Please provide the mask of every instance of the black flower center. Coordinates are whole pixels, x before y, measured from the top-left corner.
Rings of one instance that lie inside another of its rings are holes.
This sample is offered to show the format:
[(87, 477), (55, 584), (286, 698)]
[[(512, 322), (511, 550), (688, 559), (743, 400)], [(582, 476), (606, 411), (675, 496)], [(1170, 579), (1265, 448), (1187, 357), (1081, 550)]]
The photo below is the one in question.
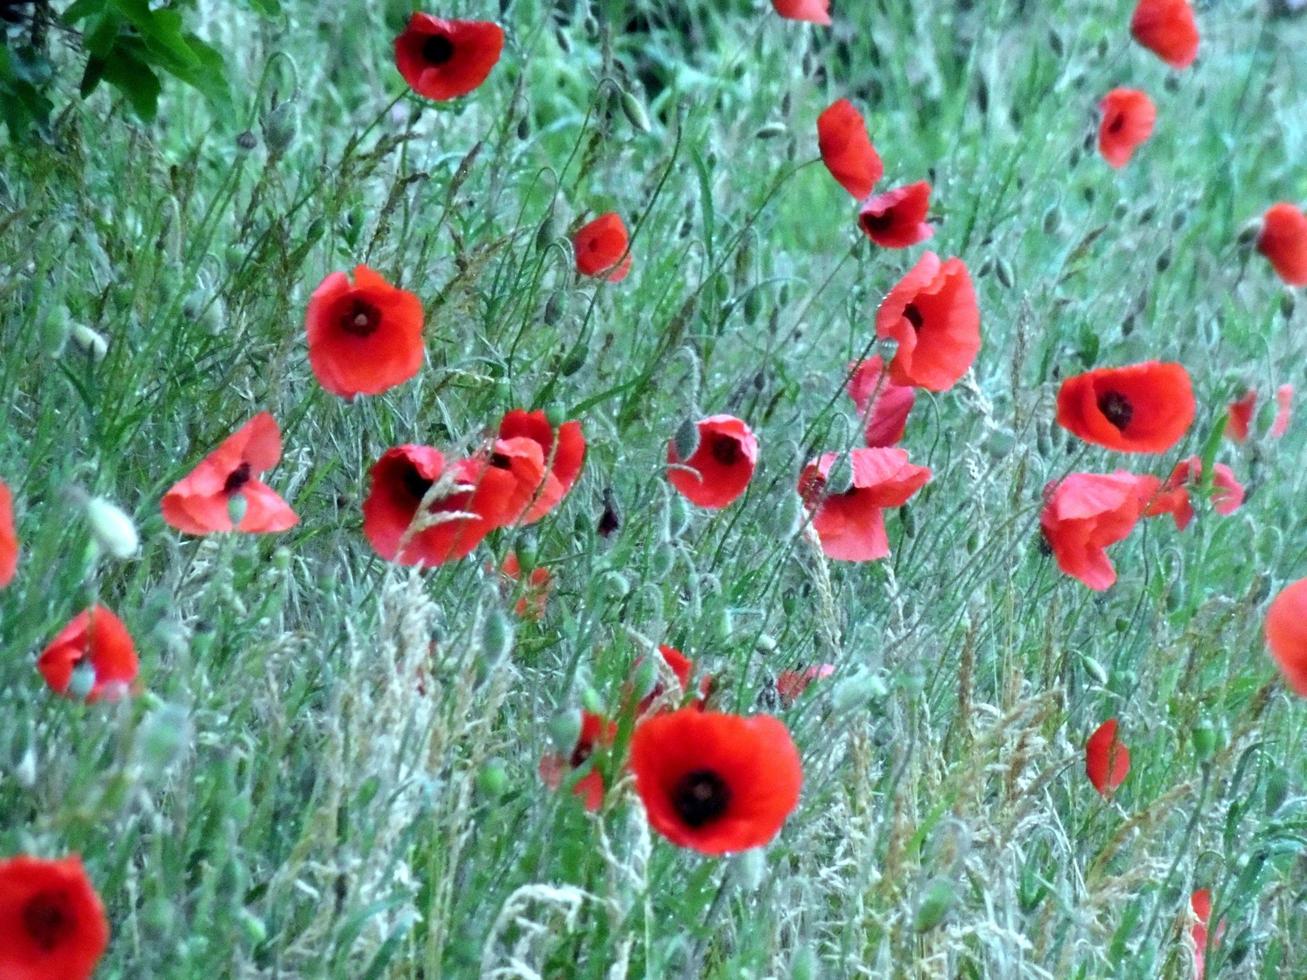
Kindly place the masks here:
[(1109, 133), (1115, 134), (1121, 131), (1125, 123), (1125, 117), (1123, 113), (1115, 113), (1111, 118), (1106, 128)]
[(915, 331), (920, 331), (924, 323), (924, 319), (921, 313), (915, 305), (910, 302), (905, 308), (902, 315), (910, 324)]
[(862, 223), (864, 227), (870, 231), (885, 231), (890, 229), (894, 223), (894, 215), (891, 209), (878, 214), (866, 213), (862, 214)]
[(584, 741), (579, 741), (569, 759), (569, 763), (572, 769), (578, 768), (586, 762), (593, 752), (594, 747), (592, 742)]
[(1097, 405), (1100, 411), (1108, 421), (1118, 429), (1123, 431), (1129, 424), (1133, 416), (1133, 406), (1127, 397), (1115, 391), (1108, 391), (1099, 396)]
[(421, 502), (435, 481), (424, 479), (415, 467), (407, 467), (402, 474), (401, 479), (407, 493), (417, 501)]
[(370, 335), (380, 326), (381, 314), (377, 308), (362, 299), (354, 298), (349, 307), (341, 316), (339, 322), (341, 329), (350, 334), (361, 337), (366, 337)]
[(73, 930), (75, 924), (63, 895), (57, 892), (43, 892), (37, 894), (24, 905), (22, 911), (22, 920), (25, 931), (42, 950), (48, 952), (53, 950), (65, 940)]
[(455, 52), (455, 46), (448, 36), (441, 34), (435, 34), (427, 37), (423, 44), (422, 53), (423, 59), (431, 65), (442, 65), (451, 60)]
[(681, 778), (672, 793), (673, 804), (682, 821), (691, 828), (697, 828), (719, 817), (725, 812), (731, 801), (731, 790), (719, 775), (709, 770), (695, 770)]
[(225, 495), (231, 495), (241, 490), (251, 480), (251, 465), (243, 460), (226, 478), (223, 489)]
[(738, 440), (725, 436), (719, 436), (713, 439), (710, 450), (713, 457), (721, 465), (729, 467), (737, 463), (741, 456), (741, 450)]
[(503, 469), (511, 469), (511, 463), (509, 457), (502, 453), (497, 452), (491, 455), (489, 462), (492, 467)]

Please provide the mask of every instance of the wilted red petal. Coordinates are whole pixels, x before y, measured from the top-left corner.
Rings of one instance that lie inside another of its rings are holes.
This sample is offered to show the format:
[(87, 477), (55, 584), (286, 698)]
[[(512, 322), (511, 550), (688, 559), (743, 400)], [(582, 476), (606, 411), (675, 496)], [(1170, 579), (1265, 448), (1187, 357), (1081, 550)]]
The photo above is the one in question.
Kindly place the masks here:
[(809, 22), (825, 26), (830, 26), (829, 6), (830, 0), (772, 0), (774, 10), (781, 16), (787, 19)]
[(18, 542), (12, 508), (12, 495), (7, 485), (0, 480), (0, 587), (8, 586), (15, 574), (18, 560)]
[(860, 113), (847, 99), (840, 99), (821, 113), (817, 122), (819, 151), (825, 165), (842, 187), (859, 200), (866, 198), (883, 175), (883, 165), (870, 139), (866, 125)]
[(1234, 441), (1239, 442), (1245, 441), (1249, 434), (1252, 419), (1255, 411), (1257, 399), (1257, 392), (1251, 389), (1238, 399), (1230, 403), (1228, 407), (1225, 434)]
[(1130, 755), (1128, 749), (1117, 737), (1117, 720), (1113, 718), (1104, 722), (1089, 738), (1086, 745), (1086, 772), (1095, 789), (1104, 797), (1108, 797), (1123, 783), (1130, 769)]
[(1269, 606), (1265, 623), (1265, 636), (1272, 655), (1287, 684), (1299, 695), (1307, 697), (1307, 579), (1301, 579), (1289, 585), (1279, 593)]
[(875, 448), (895, 445), (902, 439), (910, 413), (915, 403), (915, 388), (897, 385), (890, 380), (881, 357), (877, 355), (852, 366), (848, 390), (859, 414), (865, 421), (864, 435), (866, 446)]
[(1307, 286), (1307, 216), (1297, 207), (1285, 201), (1270, 207), (1265, 213), (1257, 242), (1257, 248), (1271, 263), (1280, 277), (1287, 283), (1294, 286)]
[(1066, 573), (1093, 589), (1103, 591), (1116, 581), (1116, 573), (1104, 549), (1128, 536), (1142, 514), (1145, 505), (1159, 489), (1160, 481), (1152, 477), (1141, 477), (1122, 471), (1111, 474), (1074, 473), (1045, 489), (1045, 504), (1040, 517), (1041, 529), (1059, 567)]
[(1280, 438), (1286, 433), (1291, 419), (1294, 388), (1291, 384), (1282, 384), (1277, 390), (1276, 395), (1277, 411), (1269, 434), (1273, 438)]
[(1192, 64), (1197, 55), (1200, 39), (1193, 11), (1188, 0), (1139, 0), (1132, 17), (1130, 30), (1137, 43), (1152, 51), (1173, 68), (1182, 69)]

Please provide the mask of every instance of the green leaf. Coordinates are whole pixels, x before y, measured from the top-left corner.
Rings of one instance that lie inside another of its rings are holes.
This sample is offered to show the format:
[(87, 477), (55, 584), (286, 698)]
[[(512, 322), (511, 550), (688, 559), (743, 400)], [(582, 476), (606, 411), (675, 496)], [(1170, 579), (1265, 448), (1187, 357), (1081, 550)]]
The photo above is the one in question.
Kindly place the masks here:
[(135, 112), (145, 121), (153, 121), (157, 111), (157, 102), (161, 89), (159, 80), (153, 68), (138, 56), (134, 49), (137, 45), (133, 42), (116, 46), (104, 63), (103, 77), (126, 97)]
[(199, 64), (200, 59), (192, 49), (182, 31), (182, 17), (177, 11), (169, 9), (151, 10), (147, 0), (111, 0), (113, 6), (140, 34), (149, 49), (160, 56), (160, 62), (173, 62), (161, 65), (171, 71), (176, 67), (193, 67)]

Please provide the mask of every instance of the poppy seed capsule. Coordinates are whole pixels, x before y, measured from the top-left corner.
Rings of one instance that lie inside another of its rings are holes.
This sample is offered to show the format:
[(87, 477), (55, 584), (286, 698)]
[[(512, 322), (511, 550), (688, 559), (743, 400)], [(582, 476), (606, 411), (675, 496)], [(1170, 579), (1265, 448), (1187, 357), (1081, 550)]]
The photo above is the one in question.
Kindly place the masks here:
[(262, 124), (265, 144), (272, 159), (280, 158), (292, 144), (298, 132), (299, 126), (298, 110), (294, 100), (287, 100), (276, 105), (264, 118)]
[(1013, 288), (1015, 281), (1013, 271), (1009, 263), (1001, 257), (996, 260), (995, 267), (997, 278), (1004, 287), (1009, 289)]
[(549, 737), (557, 752), (570, 754), (580, 738), (582, 726), (582, 714), (579, 708), (569, 708), (559, 712), (552, 717), (548, 724)]
[(499, 609), (490, 609), (487, 613), (481, 629), (481, 647), (487, 661), (491, 664), (497, 663), (511, 652), (513, 644), (513, 628), (507, 617)]

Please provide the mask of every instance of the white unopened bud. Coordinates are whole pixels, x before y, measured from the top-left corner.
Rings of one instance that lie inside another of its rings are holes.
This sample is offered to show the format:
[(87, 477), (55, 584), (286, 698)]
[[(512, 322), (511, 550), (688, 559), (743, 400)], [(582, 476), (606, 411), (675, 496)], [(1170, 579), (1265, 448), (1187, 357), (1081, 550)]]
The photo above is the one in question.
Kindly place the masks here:
[(95, 539), (104, 551), (116, 558), (125, 559), (135, 554), (139, 547), (139, 536), (132, 520), (121, 508), (105, 498), (96, 497), (88, 500), (85, 507), (87, 519)]
[(73, 325), (71, 332), (71, 337), (78, 347), (87, 353), (97, 362), (103, 359), (107, 353), (108, 347), (108, 341), (103, 335), (85, 324), (78, 323)]

